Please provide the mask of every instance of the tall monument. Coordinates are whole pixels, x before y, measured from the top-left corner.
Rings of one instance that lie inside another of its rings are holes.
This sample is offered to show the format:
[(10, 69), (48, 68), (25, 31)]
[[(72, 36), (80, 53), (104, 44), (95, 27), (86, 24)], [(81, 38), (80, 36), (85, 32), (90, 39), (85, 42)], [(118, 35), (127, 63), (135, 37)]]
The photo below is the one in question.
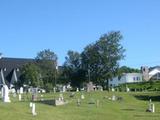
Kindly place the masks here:
[(8, 86), (7, 85), (3, 85), (3, 102), (11, 102), (9, 97), (9, 93)]

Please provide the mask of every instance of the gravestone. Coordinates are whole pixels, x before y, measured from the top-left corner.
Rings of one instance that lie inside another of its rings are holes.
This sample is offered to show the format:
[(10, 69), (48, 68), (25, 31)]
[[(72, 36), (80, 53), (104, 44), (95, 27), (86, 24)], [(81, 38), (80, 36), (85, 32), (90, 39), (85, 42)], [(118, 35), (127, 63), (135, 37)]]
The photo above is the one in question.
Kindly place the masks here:
[(32, 108), (33, 103), (31, 102), (30, 101), (29, 107)]
[(92, 82), (89, 82), (87, 85), (87, 92), (94, 91), (94, 87)]
[(116, 100), (116, 96), (114, 95), (112, 95), (112, 101), (115, 101)]
[(56, 92), (56, 88), (54, 86), (53, 90), (55, 94)]
[(99, 100), (97, 100), (96, 103), (96, 107), (99, 107)]
[(81, 102), (80, 99), (77, 99), (77, 106), (80, 106)]
[(41, 99), (39, 100), (44, 101), (44, 98), (43, 97), (45, 96), (41, 95), (40, 94)]
[(154, 113), (155, 111), (155, 106), (152, 102), (151, 107), (151, 112)]
[(152, 102), (150, 98), (148, 107), (147, 111), (149, 112), (153, 111), (152, 110), (151, 106)]
[(23, 87), (20, 87), (20, 94), (23, 94)]
[(9, 93), (8, 86), (7, 85), (3, 85), (3, 102), (11, 102), (9, 97)]
[(155, 105), (153, 104), (151, 99), (150, 98), (148, 107), (146, 111), (146, 112), (150, 112), (154, 113), (155, 111)]
[(15, 88), (12, 88), (11, 90), (11, 94), (12, 92), (13, 94), (16, 93), (16, 92)]
[(101, 86), (100, 91), (103, 91), (103, 87), (102, 88)]
[(20, 93), (18, 97), (19, 99), (20, 102), (22, 99), (22, 97)]
[(81, 95), (81, 99), (85, 99), (84, 95), (82, 93)]
[(3, 99), (3, 86), (1, 89), (1, 96)]
[(59, 101), (63, 101), (64, 99), (63, 94), (61, 92), (59, 95)]
[(69, 102), (65, 101), (62, 93), (60, 93), (59, 96), (58, 100), (54, 99), (53, 102), (53, 103), (55, 106), (64, 105), (68, 103)]
[(62, 92), (66, 92), (66, 86), (63, 86), (62, 88)]
[(78, 89), (77, 87), (76, 92), (79, 92), (79, 88)]
[(116, 90), (113, 88), (110, 90), (113, 92)]
[(36, 111), (36, 107), (34, 102), (32, 105), (32, 115), (35, 116), (37, 115)]
[(63, 100), (57, 99), (59, 100), (54, 99), (53, 101), (53, 105), (57, 106), (62, 105), (64, 105), (68, 103), (68, 102)]
[(20, 90), (18, 88), (17, 93), (18, 94), (20, 94)]
[(32, 101), (37, 101), (38, 93), (38, 89), (36, 88), (32, 88)]
[(127, 92), (131, 91), (130, 90), (127, 86), (126, 91)]

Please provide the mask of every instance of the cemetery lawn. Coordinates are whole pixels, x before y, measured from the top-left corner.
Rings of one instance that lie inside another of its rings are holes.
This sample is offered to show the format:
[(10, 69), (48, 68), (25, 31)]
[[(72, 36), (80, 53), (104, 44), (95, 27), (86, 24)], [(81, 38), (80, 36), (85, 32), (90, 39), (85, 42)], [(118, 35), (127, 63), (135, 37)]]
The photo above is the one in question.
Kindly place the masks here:
[[(46, 102), (44, 103), (40, 102), (36, 102), (36, 108), (37, 116), (32, 116), (31, 112), (31, 108), (29, 106), (30, 100), (26, 99), (26, 95), (24, 95), (25, 100), (24, 100), (20, 102), (18, 100), (18, 96), (15, 98), (11, 97), (11, 103), (3, 103), (1, 99), (0, 104), (0, 120), (160, 120), (160, 92), (148, 92), (144, 93), (140, 92), (131, 92), (127, 93), (117, 92), (109, 92), (105, 91), (101, 92), (97, 91), (98, 92), (90, 92), (92, 93), (83, 92), (85, 99), (81, 101), (81, 105), (77, 107), (77, 99), (80, 98), (81, 93), (80, 92), (76, 93), (74, 97), (72, 98), (69, 97), (70, 93), (68, 92), (64, 94), (64, 99), (68, 101), (68, 104), (61, 106), (54, 106), (49, 104), (50, 101), (54, 98), (58, 98), (59, 94), (59, 93), (53, 94), (55, 93), (45, 94), (44, 95), (44, 99)], [(146, 112), (150, 97), (155, 105), (155, 113), (150, 113)], [(120, 97), (120, 100), (114, 101), (109, 100), (107, 97), (111, 97), (113, 94)], [(88, 104), (90, 102), (95, 102), (99, 99), (99, 106), (96, 106), (96, 104)]]

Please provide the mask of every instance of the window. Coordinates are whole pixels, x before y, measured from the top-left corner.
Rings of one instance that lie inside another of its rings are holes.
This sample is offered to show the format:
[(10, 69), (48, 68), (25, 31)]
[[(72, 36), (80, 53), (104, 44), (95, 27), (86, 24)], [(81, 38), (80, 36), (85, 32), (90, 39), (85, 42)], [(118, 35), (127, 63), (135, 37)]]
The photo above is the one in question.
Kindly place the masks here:
[(135, 79), (137, 78), (133, 77), (133, 81), (137, 80)]
[(139, 79), (139, 77), (137, 77), (137, 82)]

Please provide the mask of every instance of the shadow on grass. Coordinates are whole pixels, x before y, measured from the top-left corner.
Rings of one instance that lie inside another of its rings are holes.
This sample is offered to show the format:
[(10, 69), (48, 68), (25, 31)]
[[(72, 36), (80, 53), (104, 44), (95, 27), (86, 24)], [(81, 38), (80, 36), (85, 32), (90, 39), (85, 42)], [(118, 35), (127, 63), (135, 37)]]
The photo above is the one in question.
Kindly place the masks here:
[(132, 109), (128, 108), (126, 109), (122, 109), (120, 110), (129, 111), (134, 111), (136, 109)]
[(157, 118), (158, 117), (159, 119), (160, 115), (134, 115), (134, 117), (142, 117), (146, 118), (147, 117), (152, 117), (150, 118), (156, 117)]
[(151, 99), (153, 101), (160, 101), (160, 96), (156, 96), (142, 95), (135, 95), (134, 97), (137, 99), (141, 100), (148, 101)]
[(48, 105), (53, 106), (54, 106), (54, 100), (44, 100), (42, 101), (37, 101), (37, 102)]

